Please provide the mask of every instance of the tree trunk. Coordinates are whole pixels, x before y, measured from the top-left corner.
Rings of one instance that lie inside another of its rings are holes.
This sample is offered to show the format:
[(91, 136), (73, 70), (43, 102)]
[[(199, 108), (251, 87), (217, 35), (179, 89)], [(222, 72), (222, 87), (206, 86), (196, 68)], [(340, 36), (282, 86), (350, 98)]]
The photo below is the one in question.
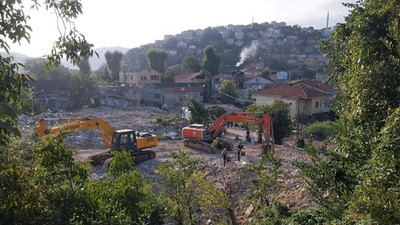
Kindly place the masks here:
[(233, 208), (230, 207), (225, 209), (228, 211), (229, 216), (231, 220), (231, 224), (234, 225), (238, 225), (237, 221)]

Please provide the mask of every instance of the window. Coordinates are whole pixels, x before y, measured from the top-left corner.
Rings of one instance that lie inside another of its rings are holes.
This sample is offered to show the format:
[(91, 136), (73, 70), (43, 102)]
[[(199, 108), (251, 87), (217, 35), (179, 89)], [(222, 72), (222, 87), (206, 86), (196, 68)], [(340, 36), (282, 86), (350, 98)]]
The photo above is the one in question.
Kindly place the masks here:
[(319, 103), (318, 100), (315, 104), (315, 108), (318, 108), (319, 107)]
[(160, 94), (156, 94), (153, 96), (157, 99), (159, 99), (161, 97)]
[(120, 140), (120, 144), (128, 144), (129, 142), (129, 138), (128, 134), (122, 134)]
[(130, 144), (134, 144), (135, 137), (134, 133), (130, 133)]

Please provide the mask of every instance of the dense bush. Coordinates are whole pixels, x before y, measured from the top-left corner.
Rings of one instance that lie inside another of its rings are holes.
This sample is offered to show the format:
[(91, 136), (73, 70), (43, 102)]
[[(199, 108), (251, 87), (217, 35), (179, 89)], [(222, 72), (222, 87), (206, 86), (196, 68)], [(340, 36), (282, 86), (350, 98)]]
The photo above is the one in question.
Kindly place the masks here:
[(334, 122), (330, 121), (326, 121), (322, 122), (316, 122), (312, 124), (305, 129), (305, 133), (306, 137), (311, 137), (312, 134), (313, 139), (322, 141), (330, 137), (332, 137), (337, 133), (336, 129), (334, 125)]

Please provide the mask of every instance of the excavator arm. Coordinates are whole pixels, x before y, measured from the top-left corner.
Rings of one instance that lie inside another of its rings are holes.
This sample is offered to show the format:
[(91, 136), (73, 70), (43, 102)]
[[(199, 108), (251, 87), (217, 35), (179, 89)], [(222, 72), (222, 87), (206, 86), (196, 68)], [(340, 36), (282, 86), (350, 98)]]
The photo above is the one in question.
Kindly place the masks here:
[(273, 133), (273, 125), (271, 117), (268, 113), (263, 113), (261, 118), (257, 118), (248, 116), (247, 115), (257, 114), (254, 112), (240, 112), (242, 113), (230, 114), (224, 115), (218, 118), (207, 130), (212, 136), (213, 140), (214, 139), (218, 136), (222, 129), (225, 124), (229, 122), (238, 122), (247, 123), (258, 124), (262, 125), (265, 140), (268, 141), (274, 142)]
[(104, 140), (108, 147), (111, 148), (112, 144), (111, 140), (114, 132), (114, 129), (105, 121), (100, 119), (94, 118), (59, 118), (53, 120), (68, 122), (58, 126), (48, 128), (44, 120), (45, 119), (41, 119), (38, 124), (38, 129), (37, 131), (40, 137), (50, 134), (58, 133), (62, 130), (68, 132), (72, 132), (81, 130), (85, 130), (94, 129), (98, 130), (101, 136)]

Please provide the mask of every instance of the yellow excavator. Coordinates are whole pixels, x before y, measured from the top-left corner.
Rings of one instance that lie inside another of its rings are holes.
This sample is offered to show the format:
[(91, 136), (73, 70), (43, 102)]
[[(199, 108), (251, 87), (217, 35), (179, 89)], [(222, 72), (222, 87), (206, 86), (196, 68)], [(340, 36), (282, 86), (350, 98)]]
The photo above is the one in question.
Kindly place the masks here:
[(136, 132), (130, 129), (115, 130), (104, 120), (96, 118), (58, 118), (54, 119), (45, 119), (48, 120), (55, 120), (64, 124), (52, 127), (47, 127), (44, 119), (39, 119), (37, 131), (39, 136), (42, 137), (49, 134), (54, 134), (62, 131), (67, 132), (71, 132), (94, 129), (99, 131), (99, 133), (106, 143), (110, 150), (104, 153), (98, 154), (91, 157), (92, 165), (99, 165), (105, 163), (103, 162), (112, 157), (112, 151), (120, 151), (125, 150), (130, 152), (134, 163), (139, 163), (150, 159), (155, 158), (155, 152), (146, 149), (158, 146), (158, 138), (156, 135), (146, 132)]

